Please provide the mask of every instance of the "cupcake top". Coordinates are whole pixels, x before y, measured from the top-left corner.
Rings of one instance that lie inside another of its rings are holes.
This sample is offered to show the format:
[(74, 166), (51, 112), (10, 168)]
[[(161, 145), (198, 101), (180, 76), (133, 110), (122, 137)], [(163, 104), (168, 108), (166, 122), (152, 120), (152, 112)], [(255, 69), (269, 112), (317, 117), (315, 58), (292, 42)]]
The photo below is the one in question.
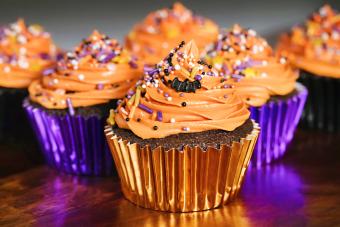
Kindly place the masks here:
[(54, 64), (57, 56), (57, 49), (53, 42), (49, 33), (45, 32), (41, 26), (35, 25), (26, 26), (23, 20), (19, 19), (17, 22), (5, 27), (0, 28), (0, 87), (17, 88), (26, 88), (35, 79), (41, 76), (41, 71), (47, 67), (49, 67)]
[(130, 55), (115, 39), (111, 39), (107, 36), (94, 31), (92, 35), (85, 39), (75, 48), (73, 52), (68, 52), (58, 63), (56, 68), (46, 70), (43, 77), (39, 80), (34, 81), (29, 87), (30, 99), (49, 109), (63, 109), (73, 107), (83, 107), (106, 103), (113, 99), (123, 98), (130, 86), (135, 84), (142, 72), (135, 58)]
[(218, 34), (218, 26), (211, 20), (195, 15), (180, 3), (175, 3), (171, 9), (165, 8), (149, 14), (144, 20), (144, 21), (136, 25), (126, 38), (126, 44), (127, 48), (134, 52), (140, 59), (147, 63), (156, 63), (167, 55), (171, 49), (183, 40), (188, 41), (192, 39), (196, 42), (198, 47), (202, 49), (209, 43), (214, 41)]
[(210, 65), (208, 65), (199, 59), (199, 54), (198, 49), (192, 40), (184, 46), (184, 40), (180, 45), (172, 50), (166, 59), (157, 64), (156, 67), (146, 72), (144, 78), (137, 83), (134, 89), (130, 90), (126, 98), (122, 100), (116, 111), (115, 117), (112, 111), (108, 122), (114, 125), (113, 118), (119, 127), (131, 130), (136, 135), (144, 139), (155, 138), (163, 138), (167, 136), (182, 133), (200, 132), (211, 130), (219, 130), (232, 131), (243, 124), (249, 117), (250, 113), (247, 109), (246, 105), (233, 91)]
[(340, 14), (334, 10), (329, 5), (325, 5), (317, 12), (312, 14), (310, 18), (301, 26), (295, 26), (289, 34), (282, 35), (278, 47), (278, 51), (288, 56), (290, 61), (297, 67), (314, 74), (321, 76), (326, 76), (340, 78)]
[(236, 89), (236, 93), (241, 96), (248, 105), (255, 106), (260, 106), (266, 103), (271, 96), (286, 95), (292, 92), (295, 88), (295, 84), (298, 77), (298, 72), (287, 63), (285, 58), (274, 55), (273, 50), (264, 39), (258, 36), (254, 30), (250, 29), (245, 29), (235, 24), (232, 29), (219, 35), (218, 40), (205, 54), (205, 60), (215, 68), (219, 72), (219, 76), (223, 77), (230, 85)]

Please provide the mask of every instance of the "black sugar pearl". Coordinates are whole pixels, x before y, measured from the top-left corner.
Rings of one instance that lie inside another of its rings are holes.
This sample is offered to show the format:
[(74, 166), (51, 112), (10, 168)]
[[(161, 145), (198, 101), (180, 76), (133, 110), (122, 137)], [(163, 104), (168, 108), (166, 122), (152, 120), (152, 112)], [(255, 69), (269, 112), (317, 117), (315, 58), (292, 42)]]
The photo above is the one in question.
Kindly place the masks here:
[(153, 129), (156, 130), (158, 129), (158, 126), (153, 126)]
[(172, 53), (170, 53), (169, 56), (172, 57), (175, 55)]
[(131, 118), (128, 118), (124, 119), (128, 122), (130, 119)]
[(187, 103), (186, 102), (182, 102), (181, 104), (183, 107), (187, 106)]
[(137, 122), (140, 122), (142, 120), (139, 118), (137, 118)]
[(168, 69), (164, 69), (164, 72), (167, 77), (169, 74), (169, 73)]
[(212, 65), (208, 65), (208, 68), (211, 69), (212, 69)]

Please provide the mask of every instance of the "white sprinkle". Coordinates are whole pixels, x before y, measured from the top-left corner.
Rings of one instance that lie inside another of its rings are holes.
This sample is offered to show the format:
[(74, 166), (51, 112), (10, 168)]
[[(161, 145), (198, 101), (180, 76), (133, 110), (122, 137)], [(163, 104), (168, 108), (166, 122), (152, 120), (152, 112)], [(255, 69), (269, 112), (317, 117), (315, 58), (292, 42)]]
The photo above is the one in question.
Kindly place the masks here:
[(287, 63), (286, 62), (286, 59), (283, 57), (280, 58), (280, 63), (283, 64)]
[(176, 122), (175, 118), (171, 118), (170, 121), (171, 123), (175, 123)]
[(268, 64), (268, 62), (264, 60), (263, 62), (262, 60), (262, 65), (265, 66), (269, 65)]
[(180, 65), (176, 64), (175, 66), (175, 70), (180, 70), (181, 66), (180, 68)]
[(251, 29), (249, 29), (248, 32), (248, 34), (252, 36), (256, 36), (256, 31), (255, 31)]
[(27, 43), (27, 40), (25, 36), (21, 35), (20, 34), (17, 38), (18, 42), (22, 44)]
[(328, 40), (329, 39), (329, 35), (326, 33), (322, 33), (321, 38), (324, 40)]
[(172, 97), (166, 97), (167, 102), (168, 101), (172, 101)]
[(145, 83), (144, 85), (143, 83), (142, 88), (144, 88), (145, 90), (146, 86)]
[(78, 77), (79, 80), (84, 80), (85, 78), (86, 77), (82, 74), (79, 74)]
[(26, 48), (22, 47), (19, 49), (19, 53), (22, 55), (25, 55), (27, 51)]
[(146, 29), (148, 33), (156, 33), (156, 29), (152, 26), (148, 26)]
[(66, 102), (65, 100), (61, 100), (60, 102), (63, 106), (64, 104), (65, 106)]
[(190, 128), (188, 127), (183, 127), (183, 131), (190, 131)]
[(262, 52), (264, 51), (264, 47), (262, 45), (258, 47), (258, 49), (261, 53)]
[(18, 63), (19, 67), (25, 69), (27, 69), (29, 66), (28, 62), (24, 60), (19, 60)]
[(115, 71), (116, 67), (116, 65), (112, 63), (111, 63), (107, 65), (107, 69), (111, 71)]
[(56, 78), (55, 79), (54, 78), (52, 82), (54, 83), (52, 84), (58, 84), (59, 82), (60, 81)]
[(9, 66), (5, 66), (4, 68), (4, 72), (7, 73), (8, 73), (12, 70), (11, 69)]
[(267, 77), (267, 73), (263, 72), (261, 73), (261, 77)]

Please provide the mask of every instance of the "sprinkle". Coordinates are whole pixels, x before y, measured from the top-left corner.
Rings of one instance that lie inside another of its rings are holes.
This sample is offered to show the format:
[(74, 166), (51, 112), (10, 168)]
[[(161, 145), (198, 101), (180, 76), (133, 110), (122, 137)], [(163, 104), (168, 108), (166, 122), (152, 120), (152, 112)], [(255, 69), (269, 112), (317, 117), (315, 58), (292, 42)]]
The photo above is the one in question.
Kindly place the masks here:
[(68, 107), (69, 113), (72, 117), (73, 116), (75, 115), (75, 111), (73, 106), (72, 103), (71, 99), (69, 98), (67, 98), (66, 101)]
[(56, 78), (54, 78), (52, 82), (54, 83), (52, 84), (58, 84), (59, 82), (60, 81)]
[(42, 72), (43, 76), (46, 76), (54, 73), (54, 69), (52, 68), (48, 69), (47, 69)]
[(82, 74), (79, 74), (78, 77), (79, 80), (84, 80), (85, 78), (86, 77)]
[(175, 118), (171, 118), (170, 121), (171, 123), (175, 123), (176, 122)]
[(166, 97), (167, 102), (168, 101), (172, 101), (172, 97)]
[(153, 112), (153, 110), (146, 106), (140, 103), (138, 106), (138, 108), (139, 108), (144, 111), (150, 114), (154, 113)]
[(157, 111), (157, 120), (161, 122), (162, 122), (163, 118), (163, 115), (161, 111)]
[(106, 123), (112, 126), (115, 125), (115, 114), (114, 109), (110, 109), (110, 112), (109, 117), (108, 117), (106, 122), (108, 122)]
[(190, 131), (190, 128), (188, 127), (183, 127), (183, 131)]
[(7, 73), (8, 73), (12, 70), (11, 69), (9, 66), (5, 66), (4, 68), (4, 72)]
[(197, 75), (193, 78), (196, 80), (200, 80), (198, 81), (202, 80), (202, 76), (201, 75)]
[(103, 90), (104, 88), (104, 84), (97, 84), (96, 87), (97, 90)]
[(113, 63), (109, 63), (111, 64), (107, 64), (107, 69), (111, 71), (115, 71), (116, 67), (117, 66)]

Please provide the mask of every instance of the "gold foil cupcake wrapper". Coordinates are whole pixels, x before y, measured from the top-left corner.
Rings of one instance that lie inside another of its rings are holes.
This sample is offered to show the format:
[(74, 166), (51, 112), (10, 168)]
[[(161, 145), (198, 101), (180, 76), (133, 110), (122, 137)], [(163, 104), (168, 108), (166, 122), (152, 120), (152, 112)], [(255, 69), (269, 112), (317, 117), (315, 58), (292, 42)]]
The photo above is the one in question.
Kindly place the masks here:
[(105, 128), (105, 132), (121, 182), (122, 191), (125, 197), (133, 203), (139, 206), (156, 210), (175, 212), (185, 212), (206, 210), (218, 207), (231, 201), (236, 197), (239, 191), (247, 168), (260, 130), (258, 124), (253, 122), (254, 127), (252, 132), (238, 142), (234, 142), (230, 145), (221, 144), (219, 149), (208, 147), (205, 151), (199, 147), (193, 147), (185, 146), (182, 152), (172, 148), (166, 152), (162, 146), (152, 150), (149, 145), (143, 147), (138, 144), (131, 144), (114, 134), (110, 125)]

